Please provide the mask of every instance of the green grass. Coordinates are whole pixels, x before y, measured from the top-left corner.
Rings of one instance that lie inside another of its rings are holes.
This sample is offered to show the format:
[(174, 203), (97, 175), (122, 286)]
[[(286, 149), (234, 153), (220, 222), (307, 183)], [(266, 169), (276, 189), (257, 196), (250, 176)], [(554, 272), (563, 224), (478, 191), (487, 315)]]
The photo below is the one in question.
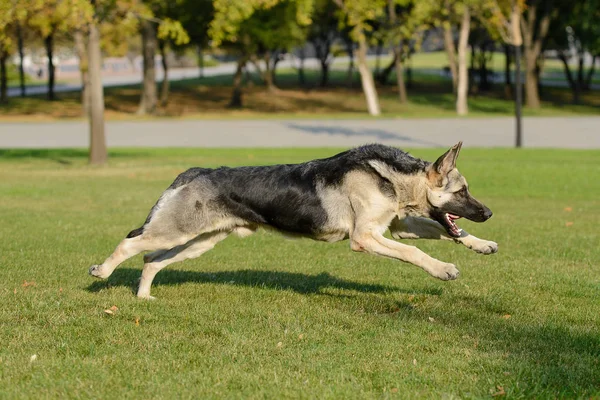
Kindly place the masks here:
[[(226, 149), (112, 150), (108, 167), (88, 167), (84, 150), (0, 150), (0, 208), (2, 212), (0, 266), (0, 398), (487, 398), (504, 391), (507, 398), (598, 398), (600, 392), (600, 252), (598, 248), (600, 151), (481, 149), (464, 148), (458, 165), (468, 179), (473, 193), (496, 213), (486, 224), (459, 223), (475, 235), (499, 242), (500, 253), (483, 257), (452, 243), (428, 241), (413, 242), (434, 257), (457, 264), (462, 276), (454, 282), (439, 282), (414, 266), (392, 260), (350, 252), (348, 242), (328, 244), (306, 240), (291, 240), (263, 231), (244, 239), (231, 237), (200, 258), (176, 264), (159, 273), (152, 291), (158, 301), (139, 301), (133, 293), (143, 260), (139, 256), (126, 262), (105, 282), (87, 276), (88, 265), (102, 261), (128, 231), (139, 226), (163, 189), (186, 167), (297, 162), (336, 153), (334, 149)], [(420, 149), (412, 153), (433, 160), (441, 151)], [(112, 316), (103, 311), (115, 304), (119, 309)]]

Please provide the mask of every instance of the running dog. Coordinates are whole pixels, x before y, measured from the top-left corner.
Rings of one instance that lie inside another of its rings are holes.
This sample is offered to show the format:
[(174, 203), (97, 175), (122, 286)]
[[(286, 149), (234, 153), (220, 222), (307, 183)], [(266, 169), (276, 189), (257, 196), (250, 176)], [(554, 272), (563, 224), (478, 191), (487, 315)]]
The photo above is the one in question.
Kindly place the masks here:
[(471, 196), (466, 180), (456, 168), (456, 161), (463, 142), (459, 142), (432, 163), (416, 158), (396, 148), (375, 144), (354, 148), (331, 157), (298, 164), (232, 168), (222, 167), (216, 169), (192, 168), (179, 175), (153, 206), (143, 226), (130, 232), (103, 264), (90, 266), (89, 273), (97, 278), (108, 278), (117, 266), (127, 259), (144, 251), (152, 251), (146, 254), (137, 296), (151, 300), (150, 289), (155, 275), (168, 264), (200, 256), (232, 233), (243, 237), (251, 234), (261, 227), (273, 228), (285, 234), (332, 242), (349, 239), (351, 249), (393, 258), (416, 265), (435, 277), (444, 280), (456, 279), (460, 273), (454, 265), (433, 258), (417, 248), (383, 237), (388, 228), (395, 239), (448, 239), (462, 244), (479, 253), (490, 254), (498, 252), (498, 243), (477, 238), (458, 227), (455, 221), (462, 217), (477, 222), (484, 222), (492, 216), (491, 210)]

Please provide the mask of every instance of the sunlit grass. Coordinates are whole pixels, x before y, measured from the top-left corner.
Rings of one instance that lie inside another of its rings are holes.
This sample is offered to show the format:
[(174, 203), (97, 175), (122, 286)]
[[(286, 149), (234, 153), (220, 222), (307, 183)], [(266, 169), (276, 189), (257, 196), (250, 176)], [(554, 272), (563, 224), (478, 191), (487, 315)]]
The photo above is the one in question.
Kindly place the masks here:
[[(305, 240), (289, 240), (264, 231), (244, 239), (231, 237), (200, 258), (174, 265), (159, 273), (153, 286), (154, 302), (139, 301), (133, 293), (143, 260), (139, 256), (124, 263), (108, 281), (96, 281), (87, 275), (87, 266), (102, 261), (128, 231), (139, 226), (151, 206), (177, 173), (189, 167), (297, 162), (335, 154), (333, 149), (251, 149), (113, 150), (107, 168), (88, 167), (84, 150), (0, 150), (1, 249), (0, 254), (0, 398), (387, 398), (481, 398), (504, 392), (510, 398), (593, 398), (600, 395), (600, 253), (598, 249), (600, 152), (595, 151), (463, 149), (458, 168), (468, 178), (473, 193), (494, 211), (494, 218), (483, 224), (459, 223), (475, 235), (499, 242), (500, 253), (483, 257), (453, 243), (426, 241), (413, 243), (435, 257), (456, 263), (462, 274), (457, 281), (440, 282), (415, 267), (392, 260), (350, 252), (348, 243), (327, 244)], [(420, 149), (413, 154), (432, 160), (442, 150)], [(118, 308), (111, 316), (103, 311), (114, 305)]]

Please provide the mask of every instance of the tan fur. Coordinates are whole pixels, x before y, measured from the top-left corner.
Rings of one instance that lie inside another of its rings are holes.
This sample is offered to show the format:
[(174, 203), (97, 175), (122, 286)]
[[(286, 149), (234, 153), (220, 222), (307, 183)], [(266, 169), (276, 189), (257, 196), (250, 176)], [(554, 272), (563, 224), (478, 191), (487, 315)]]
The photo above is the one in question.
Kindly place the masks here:
[[(312, 238), (329, 242), (335, 242), (349, 238), (351, 249), (401, 260), (418, 266), (433, 276), (445, 280), (455, 279), (460, 273), (453, 264), (437, 260), (415, 247), (384, 238), (384, 232), (389, 229), (394, 239), (433, 239), (452, 240), (482, 254), (496, 253), (498, 246), (495, 242), (480, 239), (463, 231), (460, 237), (451, 237), (440, 223), (428, 218), (431, 207), (438, 207), (448, 202), (456, 192), (467, 186), (467, 182), (454, 167), (461, 146), (460, 142), (423, 171), (412, 174), (400, 174), (385, 163), (373, 160), (369, 162), (374, 171), (354, 170), (347, 172), (340, 185), (327, 185), (317, 181), (317, 195), (327, 215), (327, 221)], [(172, 263), (200, 256), (232, 233), (244, 238), (255, 232), (261, 226), (230, 214), (227, 208), (219, 207), (218, 194), (210, 183), (200, 179), (174, 189), (169, 189), (162, 195), (141, 235), (124, 239), (110, 256), (100, 265), (93, 265), (88, 272), (94, 276), (106, 279), (121, 262), (144, 251), (152, 251), (144, 257), (144, 266), (138, 292), (138, 297), (150, 299), (150, 288), (155, 275), (163, 268)]]

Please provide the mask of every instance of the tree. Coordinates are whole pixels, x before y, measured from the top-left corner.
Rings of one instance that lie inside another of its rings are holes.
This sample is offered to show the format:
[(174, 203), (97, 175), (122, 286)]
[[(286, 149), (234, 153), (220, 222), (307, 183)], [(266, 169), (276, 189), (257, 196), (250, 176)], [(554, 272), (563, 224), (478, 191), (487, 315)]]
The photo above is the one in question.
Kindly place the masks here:
[[(573, 103), (577, 104), (581, 103), (581, 96), (584, 91), (589, 90), (591, 81), (595, 70), (596, 60), (600, 54), (600, 24), (598, 20), (600, 16), (600, 0), (583, 0), (574, 4), (562, 3), (557, 16), (553, 21), (549, 36), (550, 46), (556, 50), (559, 58), (562, 62), (569, 86), (573, 94)], [(592, 57), (590, 68), (586, 74), (585, 67), (585, 58), (587, 53)], [(576, 71), (573, 73), (569, 62), (573, 58), (576, 63)]]
[(31, 9), (31, 17), (28, 24), (42, 37), (47, 56), (48, 82), (47, 98), (54, 101), (56, 97), (54, 91), (55, 83), (54, 46), (57, 36), (69, 32), (72, 28), (77, 27), (81, 24), (77, 11), (81, 8), (82, 4), (81, 0), (66, 1), (62, 0), (32, 0)]
[[(392, 46), (394, 56), (392, 65), (395, 69), (398, 89), (399, 100), (402, 104), (407, 102), (407, 96), (406, 85), (404, 79), (404, 63), (409, 55), (411, 50), (411, 44), (418, 28), (418, 21), (412, 14), (414, 7), (414, 0), (388, 0), (388, 23), (387, 27), (384, 31), (386, 38), (386, 42)], [(389, 70), (389, 66), (381, 75), (381, 82), (385, 82), (386, 76)]]
[(367, 63), (367, 52), (368, 48), (367, 37), (366, 33), (372, 30), (369, 21), (374, 20), (382, 14), (387, 3), (386, 0), (335, 0), (341, 11), (341, 21), (345, 22), (351, 29), (350, 36), (359, 46), (355, 51), (363, 90), (367, 103), (368, 111), (370, 115), (377, 116), (381, 114), (378, 96), (372, 75)]
[[(209, 32), (213, 47), (223, 46), (238, 55), (236, 72), (234, 76), (234, 86), (230, 107), (242, 107), (242, 93), (241, 86), (243, 70), (248, 60), (259, 53), (266, 59), (268, 71), (263, 76), (269, 86), (268, 75), (272, 76), (273, 66), (269, 64), (273, 58), (272, 51), (279, 45), (284, 45), (293, 42), (311, 21), (310, 17), (313, 9), (313, 0), (214, 0), (215, 16), (210, 25)], [(276, 31), (266, 31), (258, 22), (263, 21), (271, 9), (275, 9), (276, 15), (283, 18), (279, 21), (271, 15), (269, 23), (279, 27)], [(253, 19), (254, 13), (258, 13), (257, 17)], [(281, 38), (273, 37), (279, 35), (283, 36)]]
[(515, 94), (516, 138), (516, 147), (522, 147), (521, 114), (521, 85), (520, 56), (520, 49), (523, 42), (522, 38), (521, 27), (522, 11), (525, 6), (525, 0), (485, 0), (481, 8), (479, 16), (481, 22), (487, 26), (488, 30), (492, 35), (501, 37), (505, 44), (514, 46), (515, 50), (515, 62), (516, 66), (515, 83)]
[(307, 39), (314, 47), (316, 56), (319, 61), (321, 68), (321, 77), (319, 86), (323, 87), (327, 86), (329, 78), (329, 71), (330, 65), (334, 58), (334, 54), (332, 54), (331, 49), (334, 41), (338, 36), (337, 28), (338, 26), (338, 19), (335, 14), (337, 7), (335, 3), (331, 0), (316, 0), (314, 11), (312, 18), (312, 23), (309, 28)]
[(208, 31), (210, 23), (214, 17), (214, 11), (213, 0), (180, 0), (179, 6), (175, 8), (177, 15), (174, 19), (179, 21), (190, 37), (190, 44), (197, 46), (198, 56), (198, 62), (200, 69), (200, 77), (203, 77), (204, 61), (204, 49), (209, 45), (209, 36)]
[(538, 90), (540, 67), (539, 60), (542, 50), (542, 46), (548, 34), (551, 20), (552, 6), (552, 0), (528, 0), (524, 16), (521, 20), (521, 29), (523, 38), (523, 42), (525, 61), (525, 83), (526, 105), (531, 108), (540, 108), (540, 103), (539, 90)]
[(31, 5), (29, 0), (12, 0), (8, 1), (0, 2), (0, 103), (4, 103), (8, 102), (7, 87), (7, 63), (8, 57), (15, 51), (15, 41), (19, 49), (21, 57), (20, 70), (22, 95), (24, 95), (24, 76), (22, 66), (22, 33), (21, 26), (27, 18), (29, 9)]
[[(287, 0), (280, 2), (269, 8), (258, 7), (251, 16), (240, 24), (239, 32), (240, 36), (245, 37), (249, 47), (245, 49), (251, 61), (261, 77), (269, 91), (276, 91), (275, 72), (277, 64), (281, 59), (281, 55), (288, 52), (294, 47), (306, 43), (307, 26), (297, 22), (297, 15), (299, 11), (300, 2)], [(262, 58), (262, 64), (257, 61)], [(264, 70), (260, 67), (264, 64)]]
[[(469, 84), (468, 83), (467, 48), (471, 22), (471, 15), (480, 5), (480, 0), (423, 0), (416, 3), (416, 10), (415, 14), (424, 22), (434, 26), (442, 26), (444, 31), (444, 41), (452, 76), (453, 88), (456, 94), (456, 109), (458, 115), (466, 115), (468, 112), (468, 105), (467, 101)], [(455, 47), (453, 33), (456, 26), (459, 32), (458, 49)]]
[[(159, 0), (145, 0), (144, 4), (146, 8), (137, 13), (142, 41), (142, 48), (143, 70), (142, 91), (138, 113), (142, 115), (147, 114), (154, 114), (157, 109), (158, 99), (157, 95), (155, 65), (155, 57), (159, 40), (171, 40), (178, 45), (184, 44), (189, 42), (189, 37), (179, 21), (175, 21), (171, 17), (175, 15), (174, 8), (181, 4), (181, 0), (172, 2)], [(164, 85), (168, 85), (168, 68), (164, 69), (165, 76), (164, 81)], [(162, 66), (167, 67), (166, 62)], [(163, 90), (168, 91), (168, 87)]]
[(91, 5), (95, 8), (93, 17), (89, 19), (88, 28), (88, 44), (89, 80), (89, 108), (88, 108), (90, 128), (90, 145), (89, 160), (90, 164), (104, 164), (107, 160), (107, 153), (104, 127), (104, 97), (101, 76), (101, 67), (102, 63), (101, 59), (100, 40), (97, 16), (98, 16), (96, 0), (91, 0)]

